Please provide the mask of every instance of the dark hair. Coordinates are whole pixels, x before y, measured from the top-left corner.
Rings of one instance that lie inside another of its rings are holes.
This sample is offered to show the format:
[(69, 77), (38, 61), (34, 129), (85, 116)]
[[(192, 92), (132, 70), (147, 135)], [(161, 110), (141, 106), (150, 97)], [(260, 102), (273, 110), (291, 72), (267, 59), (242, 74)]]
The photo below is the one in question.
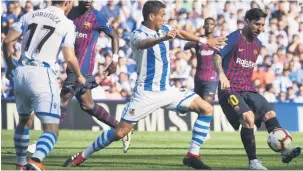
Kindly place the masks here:
[(245, 17), (245, 19), (248, 19), (250, 21), (255, 20), (259, 20), (261, 18), (266, 18), (267, 16), (267, 15), (262, 9), (258, 8), (253, 8), (246, 12)]
[(59, 5), (64, 3), (66, 1), (56, 0), (52, 0), (52, 5)]
[(207, 20), (213, 20), (211, 21), (215, 22), (215, 19), (211, 17), (207, 17), (209, 18), (205, 18), (204, 22), (205, 24)]
[(165, 8), (166, 8), (166, 6), (163, 2), (155, 0), (153, 1), (148, 1), (144, 4), (142, 12), (143, 14), (144, 20), (148, 20), (149, 14), (152, 13), (156, 13), (160, 10), (158, 9)]

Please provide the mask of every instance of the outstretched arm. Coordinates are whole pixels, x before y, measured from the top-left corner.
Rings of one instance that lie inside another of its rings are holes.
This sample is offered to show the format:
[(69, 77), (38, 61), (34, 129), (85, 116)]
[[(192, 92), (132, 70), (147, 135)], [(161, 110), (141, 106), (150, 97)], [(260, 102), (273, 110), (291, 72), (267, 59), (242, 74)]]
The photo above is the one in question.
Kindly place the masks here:
[(178, 33), (174, 30), (169, 31), (166, 35), (167, 36), (156, 38), (149, 38), (138, 40), (136, 44), (135, 44), (137, 49), (146, 49), (154, 46), (160, 43), (160, 42), (175, 38), (177, 34)]
[(211, 38), (199, 37), (191, 33), (187, 32), (183, 30), (177, 30), (177, 37), (185, 40), (192, 41), (204, 44), (206, 44), (211, 47), (217, 49), (221, 46), (224, 46), (227, 39), (228, 38), (223, 37)]
[(184, 50), (189, 50), (187, 49), (195, 48), (197, 44), (198, 43), (194, 42), (190, 41), (191, 42), (186, 43), (184, 47)]
[(221, 84), (221, 88), (222, 90), (230, 88), (230, 83), (225, 74), (222, 66), (222, 58), (219, 54), (215, 52), (212, 57), (212, 61), (213, 65), (219, 76), (219, 77)]

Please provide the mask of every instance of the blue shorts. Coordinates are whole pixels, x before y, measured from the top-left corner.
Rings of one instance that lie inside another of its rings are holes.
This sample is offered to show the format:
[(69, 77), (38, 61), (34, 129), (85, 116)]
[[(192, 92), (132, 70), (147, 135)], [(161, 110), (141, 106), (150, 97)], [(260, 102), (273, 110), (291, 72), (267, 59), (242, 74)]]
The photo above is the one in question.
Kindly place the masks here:
[(199, 80), (195, 80), (195, 86), (194, 90), (195, 92), (196, 93), (202, 98), (206, 96), (208, 96), (214, 98), (214, 96), (215, 96), (218, 84), (218, 82), (203, 81)]

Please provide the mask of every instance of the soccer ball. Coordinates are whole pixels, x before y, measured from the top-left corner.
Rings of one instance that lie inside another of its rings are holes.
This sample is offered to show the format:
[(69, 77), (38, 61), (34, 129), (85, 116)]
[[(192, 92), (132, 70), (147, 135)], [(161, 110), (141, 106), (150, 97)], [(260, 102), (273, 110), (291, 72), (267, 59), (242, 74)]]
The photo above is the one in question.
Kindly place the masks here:
[(292, 144), (292, 138), (289, 132), (281, 128), (277, 128), (271, 132), (270, 133), (268, 137), (267, 142), (269, 146), (272, 150), (276, 152), (280, 152), (286, 149), (290, 149)]

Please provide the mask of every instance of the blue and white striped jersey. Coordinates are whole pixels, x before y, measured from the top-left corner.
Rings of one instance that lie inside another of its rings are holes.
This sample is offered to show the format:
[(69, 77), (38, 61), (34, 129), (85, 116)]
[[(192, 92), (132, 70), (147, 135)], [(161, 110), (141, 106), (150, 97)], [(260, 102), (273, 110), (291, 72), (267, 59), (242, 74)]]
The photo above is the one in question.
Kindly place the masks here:
[(133, 32), (132, 33), (130, 38), (132, 51), (137, 64), (137, 74), (138, 72), (137, 84), (143, 84), (145, 91), (163, 91), (170, 87), (169, 83), (170, 69), (169, 46), (169, 41), (164, 41), (150, 48), (146, 49), (137, 49), (137, 42), (143, 39), (163, 37), (170, 30), (169, 26), (163, 25), (161, 29), (157, 31), (152, 30), (148, 28), (141, 24), (141, 27)]

